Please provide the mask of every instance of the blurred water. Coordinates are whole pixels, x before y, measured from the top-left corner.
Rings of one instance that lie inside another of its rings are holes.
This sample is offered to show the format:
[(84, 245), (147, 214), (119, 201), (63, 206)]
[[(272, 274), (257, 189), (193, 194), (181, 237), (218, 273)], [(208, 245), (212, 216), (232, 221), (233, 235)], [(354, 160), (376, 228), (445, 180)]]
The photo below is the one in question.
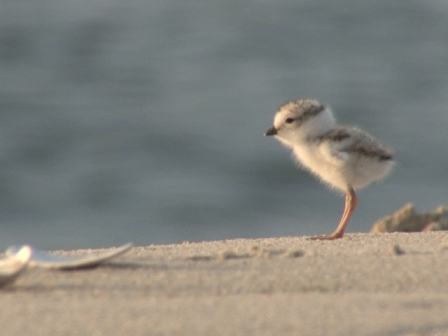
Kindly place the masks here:
[(359, 125), (396, 150), (398, 165), (389, 180), (360, 192), (360, 204), (347, 230), (366, 232), (374, 221), (411, 200), (422, 211), (447, 203), (448, 47), (448, 2), (438, 0), (418, 1), (269, 1), (114, 1), (3, 1), (0, 6), (0, 247), (27, 242), (45, 248), (76, 248), (115, 245), (130, 241), (138, 245), (216, 239), (329, 233), (337, 226), (344, 199), (315, 181), (309, 174), (297, 171), (287, 153), (275, 140), (261, 137), (279, 105), (291, 99), (313, 97), (332, 105), (340, 122)]

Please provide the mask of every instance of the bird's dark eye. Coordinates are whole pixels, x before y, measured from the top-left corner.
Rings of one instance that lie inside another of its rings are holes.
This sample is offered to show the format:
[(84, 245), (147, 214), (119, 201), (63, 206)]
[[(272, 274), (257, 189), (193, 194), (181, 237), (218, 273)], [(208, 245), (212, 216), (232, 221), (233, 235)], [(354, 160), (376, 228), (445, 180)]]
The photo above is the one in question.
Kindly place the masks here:
[(295, 119), (290, 117), (288, 118), (284, 121), (288, 124), (289, 124), (293, 123)]

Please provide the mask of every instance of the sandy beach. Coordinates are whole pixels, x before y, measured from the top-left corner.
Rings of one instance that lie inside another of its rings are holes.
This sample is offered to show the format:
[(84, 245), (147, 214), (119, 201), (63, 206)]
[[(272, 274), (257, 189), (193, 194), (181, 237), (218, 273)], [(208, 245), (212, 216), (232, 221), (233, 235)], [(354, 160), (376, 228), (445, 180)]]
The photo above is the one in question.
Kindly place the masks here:
[[(444, 232), (423, 232), (425, 233), (349, 234), (339, 241), (311, 241), (303, 237), (288, 237), (264, 239), (241, 239), (170, 245), (153, 245), (133, 248), (129, 253), (101, 267), (78, 271), (59, 271), (30, 268), (12, 287), (0, 289), (2, 308), (0, 316), (1, 335), (379, 335), (448, 335), (448, 234)], [(58, 254), (82, 255), (90, 250), (54, 251)]]

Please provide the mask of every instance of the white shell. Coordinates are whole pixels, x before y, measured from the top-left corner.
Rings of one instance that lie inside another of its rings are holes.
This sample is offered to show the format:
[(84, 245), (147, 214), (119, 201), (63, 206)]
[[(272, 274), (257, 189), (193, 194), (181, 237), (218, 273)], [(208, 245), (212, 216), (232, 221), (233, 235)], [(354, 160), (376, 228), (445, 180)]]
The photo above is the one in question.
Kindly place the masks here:
[(0, 259), (0, 287), (5, 285), (10, 284), (24, 271), (32, 255), (32, 250), (30, 246), (20, 246), (16, 249), (15, 253), (7, 254), (7, 258)]
[[(119, 256), (125, 253), (133, 246), (132, 243), (128, 243), (117, 248), (114, 248), (102, 253), (98, 253), (82, 256), (65, 256), (55, 255), (42, 250), (33, 248), (33, 253), (29, 265), (32, 267), (37, 267), (51, 269), (60, 269), (62, 270), (88, 268), (95, 267), (103, 263)], [(6, 251), (6, 255), (14, 255), (19, 247), (15, 246), (11, 246)]]

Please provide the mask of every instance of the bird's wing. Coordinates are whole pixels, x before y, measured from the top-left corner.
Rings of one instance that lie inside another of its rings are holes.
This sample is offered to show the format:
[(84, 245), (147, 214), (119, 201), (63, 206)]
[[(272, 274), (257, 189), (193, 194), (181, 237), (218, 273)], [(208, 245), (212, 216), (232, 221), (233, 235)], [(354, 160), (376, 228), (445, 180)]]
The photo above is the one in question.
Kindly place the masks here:
[(323, 135), (319, 140), (319, 148), (322, 155), (331, 163), (335, 165), (341, 165), (344, 161), (349, 159), (350, 155), (357, 154), (366, 157), (375, 157), (381, 160), (392, 160), (392, 153), (383, 147), (372, 137), (368, 134), (354, 127), (338, 127)]
[(330, 164), (336, 167), (344, 164), (349, 158), (348, 149), (352, 147), (354, 142), (354, 138), (350, 131), (345, 128), (340, 128), (338, 127), (318, 138), (318, 148), (320, 153), (325, 160)]

